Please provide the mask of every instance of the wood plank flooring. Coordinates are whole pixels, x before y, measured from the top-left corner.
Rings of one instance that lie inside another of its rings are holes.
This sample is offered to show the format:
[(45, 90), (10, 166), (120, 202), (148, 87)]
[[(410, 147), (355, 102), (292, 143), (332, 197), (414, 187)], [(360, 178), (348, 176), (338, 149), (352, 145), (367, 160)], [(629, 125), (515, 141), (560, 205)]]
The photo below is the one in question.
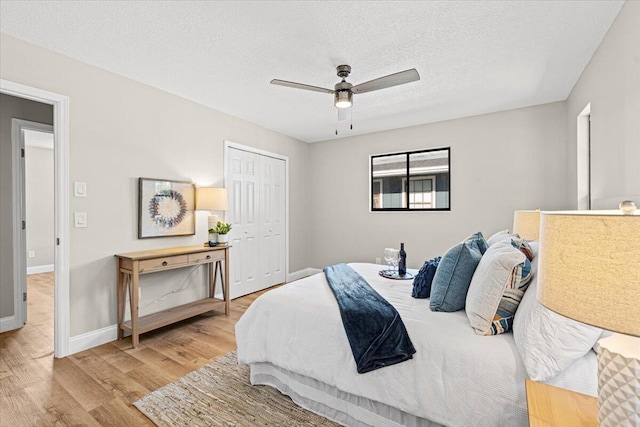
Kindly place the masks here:
[(138, 349), (131, 349), (131, 339), (127, 338), (100, 346), (62, 359), (53, 359), (53, 272), (28, 276), (28, 323), (21, 329), (0, 334), (0, 427), (71, 425), (102, 426), (152, 426), (154, 425), (131, 404), (144, 395), (175, 380), (236, 348), (234, 328), (236, 322), (255, 299), (265, 291), (233, 300), (229, 316), (217, 313), (198, 316), (142, 335)]

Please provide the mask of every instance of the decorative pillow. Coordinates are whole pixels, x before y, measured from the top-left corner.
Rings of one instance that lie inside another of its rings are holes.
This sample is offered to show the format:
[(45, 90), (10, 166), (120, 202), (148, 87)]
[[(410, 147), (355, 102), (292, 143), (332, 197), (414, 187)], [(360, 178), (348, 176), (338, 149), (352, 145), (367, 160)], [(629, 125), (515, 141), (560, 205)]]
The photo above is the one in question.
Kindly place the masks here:
[(514, 236), (510, 234), (508, 229), (506, 230), (502, 230), (497, 232), (491, 236), (486, 240), (488, 246), (491, 246), (499, 241), (507, 239), (514, 237)]
[(433, 259), (425, 262), (423, 266), (415, 277), (413, 283), (412, 297), (417, 298), (430, 298), (432, 283), (436, 270), (441, 259), (441, 257), (437, 257)]
[(482, 233), (478, 232), (467, 239), (451, 248), (442, 258), (437, 269), (432, 283), (430, 305), (432, 311), (454, 312), (464, 309), (467, 292), (474, 272), (487, 246)]
[(535, 256), (533, 248), (522, 238), (512, 238), (511, 243), (513, 247), (519, 250), (526, 256), (529, 261), (533, 261)]
[(503, 241), (492, 245), (481, 259), (470, 285), (466, 300), (466, 312), (471, 325), (476, 333), (482, 335), (495, 335), (504, 333), (511, 330), (515, 313), (532, 277), (530, 260), (509, 241)]
[(472, 240), (477, 242), (477, 245), (483, 255), (486, 252), (489, 246), (482, 233), (478, 232), (471, 235), (464, 240), (465, 241), (470, 241)]
[[(537, 278), (535, 274), (538, 259), (534, 259), (532, 266), (534, 276), (528, 290), (523, 297), (513, 323), (513, 332), (515, 344), (524, 363), (527, 374), (530, 379), (537, 381), (548, 381), (562, 372), (577, 360), (590, 351), (602, 334), (602, 329), (581, 323), (560, 315), (544, 307), (537, 299)], [(537, 242), (530, 244), (534, 252), (537, 253), (538, 245)]]

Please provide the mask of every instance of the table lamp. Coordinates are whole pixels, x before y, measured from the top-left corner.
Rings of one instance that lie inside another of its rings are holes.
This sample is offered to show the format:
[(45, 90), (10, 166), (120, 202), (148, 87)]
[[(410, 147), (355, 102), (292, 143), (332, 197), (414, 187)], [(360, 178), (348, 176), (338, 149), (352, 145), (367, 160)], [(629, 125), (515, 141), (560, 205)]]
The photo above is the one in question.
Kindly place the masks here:
[(536, 210), (518, 210), (514, 211), (513, 228), (513, 233), (517, 233), (523, 239), (531, 241), (535, 241), (539, 239), (540, 213), (540, 209)]
[(196, 201), (195, 206), (196, 210), (206, 210), (212, 213), (208, 218), (208, 230), (214, 228), (219, 220), (218, 215), (215, 214), (216, 211), (224, 211), (228, 210), (227, 192), (225, 188), (199, 187), (196, 191)]
[(617, 211), (594, 211), (542, 212), (540, 224), (540, 243), (537, 298), (546, 307), (562, 315), (581, 322), (615, 332), (612, 336), (600, 340), (598, 344), (598, 418), (600, 426), (640, 426), (640, 211), (627, 210), (627, 214)]

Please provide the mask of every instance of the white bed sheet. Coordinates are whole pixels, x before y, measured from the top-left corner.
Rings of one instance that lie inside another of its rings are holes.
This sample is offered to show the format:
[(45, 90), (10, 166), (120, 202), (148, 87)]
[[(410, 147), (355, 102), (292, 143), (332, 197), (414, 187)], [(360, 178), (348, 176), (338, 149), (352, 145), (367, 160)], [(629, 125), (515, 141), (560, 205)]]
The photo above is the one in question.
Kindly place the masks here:
[[(370, 285), (398, 310), (417, 351), (412, 360), (364, 374), (358, 374), (351, 350), (342, 324), (337, 303), (322, 273), (289, 284), (264, 294), (253, 303), (236, 325), (239, 363), (247, 364), (267, 362), (289, 371), (315, 379), (343, 391), (392, 406), (408, 413), (448, 426), (512, 426), (527, 425), (526, 397), (524, 388), (525, 370), (510, 333), (496, 336), (479, 336), (474, 333), (464, 311), (453, 313), (431, 312), (428, 299), (411, 298), (412, 280), (400, 281), (385, 279), (378, 275), (380, 264), (348, 264), (364, 277)], [(551, 383), (591, 395), (596, 394), (596, 363), (594, 354), (589, 353)]]

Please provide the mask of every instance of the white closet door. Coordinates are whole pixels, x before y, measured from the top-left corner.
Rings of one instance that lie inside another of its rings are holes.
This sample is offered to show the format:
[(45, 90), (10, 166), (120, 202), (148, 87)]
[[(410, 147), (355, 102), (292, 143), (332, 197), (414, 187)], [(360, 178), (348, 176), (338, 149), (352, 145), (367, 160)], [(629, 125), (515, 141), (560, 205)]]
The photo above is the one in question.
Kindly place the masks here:
[(264, 289), (271, 286), (285, 282), (286, 276), (285, 266), (286, 196), (286, 169), (284, 160), (279, 159), (229, 147), (227, 153), (227, 171), (226, 184), (229, 200), (229, 209), (226, 218), (232, 225), (230, 236), (230, 296), (234, 298)]
[(285, 282), (285, 224), (285, 161), (265, 156), (261, 156), (260, 161), (260, 233), (261, 237), (260, 270), (265, 287), (276, 285)]
[(256, 154), (230, 148), (227, 155), (229, 178), (226, 186), (227, 188), (230, 208), (227, 214), (227, 222), (231, 223), (230, 242), (232, 246), (230, 250), (230, 297), (234, 298), (265, 288), (259, 270), (257, 261), (260, 255), (259, 212), (259, 178), (260, 156)]

